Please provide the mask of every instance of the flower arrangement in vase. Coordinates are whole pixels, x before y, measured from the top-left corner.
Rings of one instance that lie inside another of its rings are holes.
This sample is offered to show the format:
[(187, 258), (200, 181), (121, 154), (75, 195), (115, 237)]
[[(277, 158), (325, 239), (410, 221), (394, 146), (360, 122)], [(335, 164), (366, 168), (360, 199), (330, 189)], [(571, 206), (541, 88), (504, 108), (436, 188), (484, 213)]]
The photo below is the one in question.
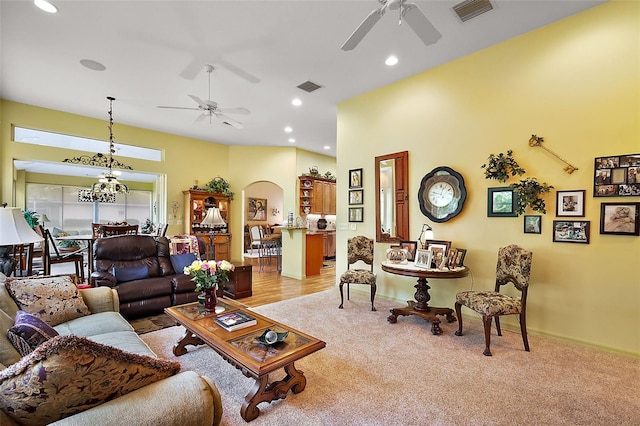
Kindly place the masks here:
[(229, 273), (236, 268), (233, 264), (225, 260), (219, 261), (211, 260), (207, 261), (195, 260), (191, 265), (184, 267), (184, 274), (192, 276), (191, 280), (196, 283), (195, 292), (205, 292), (205, 309), (214, 310), (216, 303), (216, 291), (220, 285), (229, 281)]

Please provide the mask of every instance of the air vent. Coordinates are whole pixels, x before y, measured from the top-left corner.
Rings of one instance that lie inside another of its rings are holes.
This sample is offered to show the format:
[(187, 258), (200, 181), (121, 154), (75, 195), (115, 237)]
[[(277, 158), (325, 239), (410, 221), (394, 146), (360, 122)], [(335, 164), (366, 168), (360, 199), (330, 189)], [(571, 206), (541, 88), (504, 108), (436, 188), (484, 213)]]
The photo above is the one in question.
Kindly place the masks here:
[(310, 81), (306, 81), (298, 85), (297, 87), (309, 93), (321, 88), (322, 86)]
[(452, 7), (463, 22), (478, 16), (493, 9), (493, 7), (489, 0), (466, 0)]

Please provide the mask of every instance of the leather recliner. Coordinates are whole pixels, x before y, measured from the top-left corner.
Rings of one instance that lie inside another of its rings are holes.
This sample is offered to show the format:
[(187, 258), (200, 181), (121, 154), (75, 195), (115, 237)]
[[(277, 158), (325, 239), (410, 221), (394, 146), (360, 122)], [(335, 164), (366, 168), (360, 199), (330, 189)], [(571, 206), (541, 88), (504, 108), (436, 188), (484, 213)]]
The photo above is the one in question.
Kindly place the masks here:
[[(93, 249), (94, 269), (91, 278), (95, 286), (107, 286), (115, 289), (119, 295), (120, 313), (128, 319), (160, 313), (169, 306), (197, 301), (197, 294), (195, 290), (195, 283), (181, 271), (174, 271), (170, 256), (169, 238), (144, 235), (121, 235), (111, 237), (99, 238), (95, 241)], [(118, 280), (122, 271), (140, 270), (142, 265), (146, 266), (148, 276), (126, 281)]]

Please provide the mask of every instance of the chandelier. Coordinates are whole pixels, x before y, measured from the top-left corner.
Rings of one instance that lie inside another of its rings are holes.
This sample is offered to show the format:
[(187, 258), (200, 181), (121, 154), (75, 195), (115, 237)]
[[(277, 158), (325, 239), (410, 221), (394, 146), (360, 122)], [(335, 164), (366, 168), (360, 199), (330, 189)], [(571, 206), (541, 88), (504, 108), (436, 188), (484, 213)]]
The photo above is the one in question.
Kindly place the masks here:
[[(129, 189), (125, 184), (121, 183), (117, 180), (116, 174), (112, 169), (114, 163), (113, 154), (115, 151), (113, 139), (113, 133), (112, 128), (113, 124), (112, 111), (112, 104), (115, 98), (111, 97), (106, 97), (109, 101), (109, 123), (108, 127), (109, 131), (109, 152), (106, 159), (106, 163), (108, 171), (104, 176), (99, 179), (99, 181), (93, 184), (91, 190), (95, 195), (106, 194), (128, 193)], [(116, 161), (117, 165), (121, 165), (122, 164)], [(97, 156), (102, 156), (102, 154), (97, 154)]]

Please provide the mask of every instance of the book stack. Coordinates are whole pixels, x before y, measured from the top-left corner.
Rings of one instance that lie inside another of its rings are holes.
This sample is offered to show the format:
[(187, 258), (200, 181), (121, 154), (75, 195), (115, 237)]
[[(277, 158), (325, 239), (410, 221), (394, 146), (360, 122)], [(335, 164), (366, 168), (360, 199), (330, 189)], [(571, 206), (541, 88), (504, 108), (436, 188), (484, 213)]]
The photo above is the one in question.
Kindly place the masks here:
[(252, 326), (258, 324), (255, 318), (243, 312), (238, 311), (222, 315), (214, 318), (214, 322), (219, 326), (223, 328), (228, 331), (233, 331), (244, 328)]

